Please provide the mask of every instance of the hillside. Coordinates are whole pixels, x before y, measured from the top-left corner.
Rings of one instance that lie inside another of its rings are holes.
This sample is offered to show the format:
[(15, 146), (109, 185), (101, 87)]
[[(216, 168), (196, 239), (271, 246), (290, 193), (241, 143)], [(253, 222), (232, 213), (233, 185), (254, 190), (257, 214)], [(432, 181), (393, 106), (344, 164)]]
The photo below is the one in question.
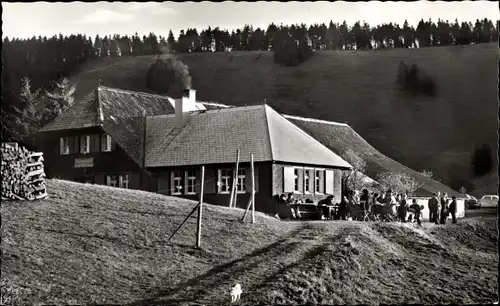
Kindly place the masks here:
[(2, 203), (2, 299), (18, 297), (17, 303), (40, 304), (115, 304), (128, 305), (175, 304), (190, 302), (217, 304), (230, 302), (228, 292), (234, 282), (240, 282), (243, 288), (242, 304), (307, 303), (339, 304), (418, 303), (430, 304), (443, 303), (490, 303), (497, 299), (498, 258), (496, 241), (498, 237), (495, 216), (461, 220), (461, 224), (442, 227), (427, 224), (420, 230), (408, 224), (341, 222), (282, 222), (258, 213), (255, 225), (238, 222), (243, 210), (207, 205), (204, 214), (202, 250), (192, 248), (196, 218), (192, 218), (171, 242), (166, 242), (169, 236), (196, 203), (150, 193), (54, 180), (48, 180), (47, 185), (51, 198), (42, 201)]
[[(444, 183), (458, 189), (461, 179), (471, 180), (470, 161), (475, 147), (487, 142), (496, 153), (497, 143), (497, 84), (498, 48), (494, 43), (459, 47), (439, 47), (416, 49), (399, 49), (364, 51), (326, 51), (316, 52), (312, 59), (298, 67), (282, 67), (272, 63), (272, 52), (264, 52), (258, 60), (259, 52), (184, 54), (177, 55), (189, 66), (198, 98), (204, 101), (214, 101), (237, 106), (262, 103), (266, 99), (267, 103), (279, 111), (286, 114), (348, 123), (365, 139), (384, 154), (418, 171), (429, 169), (442, 178)], [(96, 86), (98, 78), (103, 85), (138, 91), (149, 91), (145, 86), (146, 71), (155, 56), (141, 56), (124, 58), (108, 58), (91, 63), (81, 68), (82, 72), (71, 78), (77, 85), (77, 96), (82, 97)], [(402, 59), (409, 65), (416, 64), (437, 82), (438, 94), (437, 98), (408, 97), (395, 90), (395, 77), (398, 64)], [(169, 93), (175, 97), (179, 93)]]

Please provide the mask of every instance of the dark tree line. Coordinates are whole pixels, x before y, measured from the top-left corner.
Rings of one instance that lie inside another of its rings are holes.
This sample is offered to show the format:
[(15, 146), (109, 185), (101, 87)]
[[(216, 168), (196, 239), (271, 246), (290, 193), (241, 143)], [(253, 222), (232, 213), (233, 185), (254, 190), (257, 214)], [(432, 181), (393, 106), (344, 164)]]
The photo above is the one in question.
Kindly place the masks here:
[[(2, 112), (14, 115), (14, 108), (23, 109), (20, 94), (23, 77), (29, 78), (32, 89), (53, 90), (54, 82), (75, 73), (81, 64), (90, 59), (109, 57), (149, 55), (166, 53), (248, 51), (274, 51), (275, 62), (292, 66), (309, 59), (313, 50), (362, 50), (392, 48), (412, 48), (438, 46), (460, 45), (497, 42), (500, 25), (500, 20), (495, 24), (486, 18), (473, 23), (456, 21), (451, 22), (440, 20), (436, 22), (421, 20), (414, 28), (406, 22), (401, 26), (393, 23), (384, 24), (373, 27), (366, 23), (355, 22), (351, 27), (345, 21), (341, 23), (315, 24), (308, 27), (304, 24), (287, 26), (271, 24), (265, 29), (255, 28), (247, 24), (241, 29), (231, 31), (210, 27), (199, 32), (195, 29), (182, 30), (176, 40), (171, 30), (167, 37), (158, 36), (153, 33), (141, 37), (136, 33), (131, 36), (112, 35), (91, 37), (82, 34), (68, 36), (58, 35), (49, 38), (40, 36), (27, 39), (3, 38), (2, 58), (3, 64), (2, 83)], [(2, 132), (2, 140), (7, 137)]]

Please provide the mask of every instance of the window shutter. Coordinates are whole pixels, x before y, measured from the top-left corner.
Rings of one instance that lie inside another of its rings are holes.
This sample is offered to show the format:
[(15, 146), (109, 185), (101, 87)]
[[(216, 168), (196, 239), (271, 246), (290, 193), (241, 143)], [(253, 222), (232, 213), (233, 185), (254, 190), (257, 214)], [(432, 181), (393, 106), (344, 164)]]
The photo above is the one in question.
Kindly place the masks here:
[(93, 134), (94, 144), (94, 151), (92, 152), (100, 152), (100, 136), (99, 134), (95, 134), (94, 136)]
[(117, 146), (117, 145), (114, 139), (111, 139), (111, 144), (110, 151), (115, 151)]
[[(199, 169), (194, 169), (196, 175), (195, 188), (195, 193), (198, 195), (202, 194), (201, 193), (201, 168), (197, 168)], [(207, 175), (206, 170), (207, 170), (205, 166), (205, 182), (207, 179)], [(206, 192), (206, 190), (203, 191)]]
[(325, 173), (325, 193), (333, 195), (334, 193), (334, 171), (332, 170), (326, 170)]
[(222, 190), (221, 174), (221, 170), (219, 169), (218, 168), (216, 175), (216, 179), (217, 177), (216, 181), (217, 193), (219, 193), (220, 194)]
[(61, 155), (64, 154), (64, 138), (61, 137), (60, 140), (60, 151), (59, 151)]
[(284, 187), (283, 192), (286, 193), (290, 192), (294, 192), (295, 183), (294, 180), (295, 179), (294, 174), (294, 168), (285, 166), (283, 169), (284, 169), (283, 179), (284, 183)]
[(92, 153), (90, 152), (95, 152), (95, 140), (94, 142), (95, 136), (93, 135), (87, 136), (91, 139), (89, 139), (89, 152)]
[[(217, 180), (218, 176), (216, 172), (216, 170), (205, 167), (205, 176), (204, 181), (205, 179), (204, 186), (204, 193), (207, 194), (215, 194), (217, 189)], [(201, 184), (201, 172), (200, 175), (200, 179), (199, 183)]]
[(176, 187), (174, 181), (174, 171), (170, 171), (170, 186), (168, 194), (171, 194), (175, 193), (176, 189)]
[[(252, 188), (252, 180), (251, 167), (247, 167), (246, 169), (245, 167), (246, 177), (247, 193), (251, 194)], [(255, 190), (256, 194), (258, 192), (259, 182), (258, 168), (254, 166), (255, 186)]]
[(163, 173), (158, 176), (158, 193), (165, 194), (167, 194), (169, 189), (168, 173)]
[(334, 186), (335, 198), (340, 200), (342, 188), (342, 171), (338, 169), (334, 170)]
[(299, 191), (303, 193), (304, 191), (305, 186), (304, 177), (304, 170), (303, 168), (299, 168), (297, 169), (298, 173), (298, 177)]

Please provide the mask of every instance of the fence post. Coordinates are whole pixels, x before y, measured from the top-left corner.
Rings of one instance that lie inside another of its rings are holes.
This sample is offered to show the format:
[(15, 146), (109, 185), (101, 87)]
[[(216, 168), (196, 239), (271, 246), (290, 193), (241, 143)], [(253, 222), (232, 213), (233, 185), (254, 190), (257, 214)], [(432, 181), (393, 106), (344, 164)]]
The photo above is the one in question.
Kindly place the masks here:
[(201, 165), (201, 187), (200, 204), (198, 213), (197, 228), (197, 240), (196, 247), (200, 249), (201, 243), (201, 233), (202, 219), (203, 203), (204, 187), (205, 167)]

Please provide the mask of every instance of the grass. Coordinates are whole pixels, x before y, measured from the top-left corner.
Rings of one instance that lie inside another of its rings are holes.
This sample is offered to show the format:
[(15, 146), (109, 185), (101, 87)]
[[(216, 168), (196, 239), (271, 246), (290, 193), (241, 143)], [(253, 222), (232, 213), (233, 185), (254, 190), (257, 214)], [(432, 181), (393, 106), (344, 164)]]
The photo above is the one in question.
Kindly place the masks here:
[(214, 304), (229, 303), (229, 288), (236, 282), (241, 283), (243, 290), (241, 304), (264, 304), (343, 303), (353, 304), (402, 303), (489, 303), (498, 299), (498, 256), (496, 242), (498, 237), (495, 216), (461, 220), (459, 225), (438, 226), (425, 224), (421, 229), (408, 224), (341, 222), (289, 222), (276, 220), (260, 213), (256, 214), (257, 225), (241, 223), (242, 210), (206, 205), (204, 210), (202, 249), (194, 249), (196, 218), (192, 218), (170, 243), (166, 240), (196, 203), (162, 195), (48, 179), (47, 186), (51, 197), (43, 201), (2, 203), (2, 295), (21, 304), (116, 304), (125, 305), (180, 304), (193, 302)]
[[(474, 147), (485, 143), (491, 145), (493, 152), (497, 147), (497, 80), (498, 47), (494, 43), (459, 47), (438, 47), (406, 50), (400, 49), (365, 51), (319, 51), (307, 62), (298, 67), (282, 67), (273, 63), (271, 52), (266, 52), (258, 59), (259, 52), (238, 52), (238, 58), (230, 60), (232, 53), (182, 54), (178, 56), (189, 66), (197, 96), (204, 101), (214, 101), (231, 105), (260, 104), (266, 99), (267, 103), (282, 113), (348, 123), (362, 136), (383, 153), (417, 171), (428, 169), (443, 178), (444, 183), (458, 189), (460, 179), (471, 180), (470, 162)], [(145, 78), (149, 65), (155, 60), (153, 56), (134, 57), (97, 60), (81, 67), (82, 72), (71, 78), (77, 85), (76, 96), (80, 97), (94, 89), (100, 77), (102, 85), (147, 92)], [(395, 77), (398, 65), (402, 59), (409, 65), (415, 64), (436, 81), (438, 93), (436, 98), (412, 97), (404, 95), (395, 89)]]

